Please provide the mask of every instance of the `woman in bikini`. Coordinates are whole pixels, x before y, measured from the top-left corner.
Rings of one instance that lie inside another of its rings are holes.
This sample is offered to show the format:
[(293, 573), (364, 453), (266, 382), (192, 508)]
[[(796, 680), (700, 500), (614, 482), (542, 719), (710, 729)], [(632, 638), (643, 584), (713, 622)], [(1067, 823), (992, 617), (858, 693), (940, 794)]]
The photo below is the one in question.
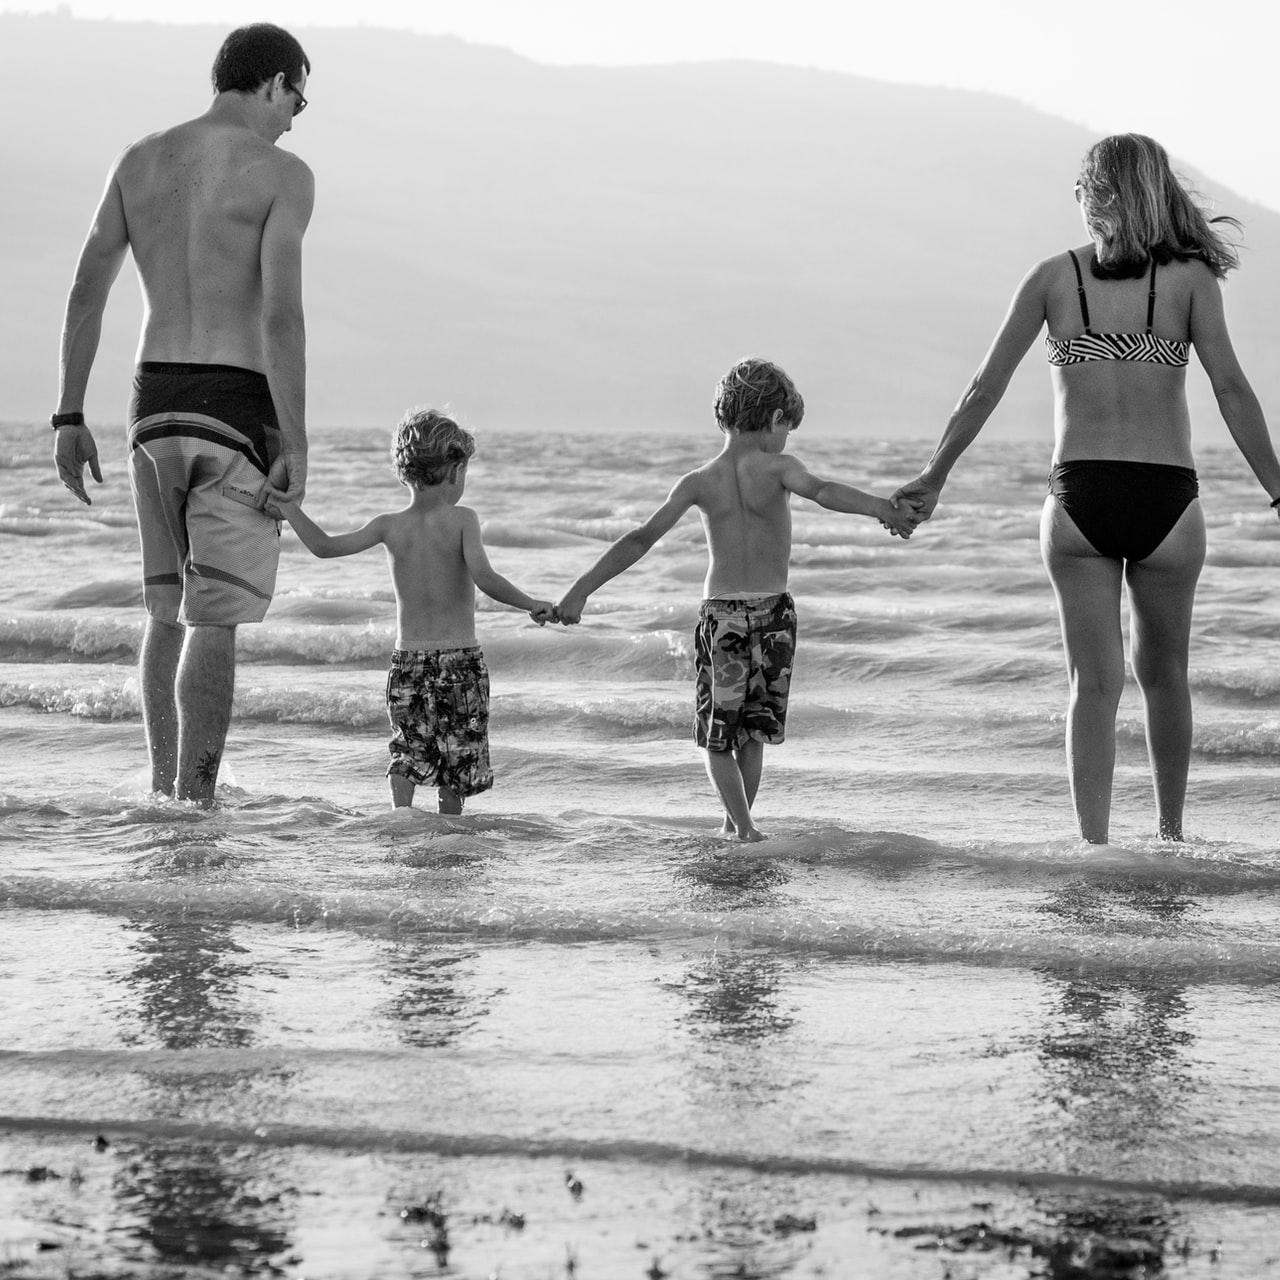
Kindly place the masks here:
[(1126, 675), (1120, 606), (1122, 581), (1127, 583), (1131, 607), (1133, 669), (1143, 697), (1160, 837), (1180, 841), (1192, 736), (1188, 652), (1194, 591), (1205, 552), (1205, 534), (1191, 449), (1184, 374), (1191, 345), (1207, 373), (1230, 434), (1275, 507), (1280, 506), (1280, 468), (1259, 403), (1236, 359), (1225, 322), (1219, 282), (1238, 262), (1234, 250), (1213, 225), (1234, 219), (1207, 219), (1172, 172), (1166, 151), (1147, 136), (1130, 134), (1105, 137), (1086, 154), (1075, 190), (1091, 243), (1038, 264), (1022, 282), (993, 344), (950, 419), (933, 457), (919, 477), (896, 492), (928, 519), (951, 469), (999, 402), (1014, 371), (1044, 325), (1055, 398), (1055, 449), (1041, 524), (1042, 553), (1057, 597), (1070, 685), (1066, 753), (1080, 835), (1092, 843), (1107, 843), (1115, 756), (1115, 715)]

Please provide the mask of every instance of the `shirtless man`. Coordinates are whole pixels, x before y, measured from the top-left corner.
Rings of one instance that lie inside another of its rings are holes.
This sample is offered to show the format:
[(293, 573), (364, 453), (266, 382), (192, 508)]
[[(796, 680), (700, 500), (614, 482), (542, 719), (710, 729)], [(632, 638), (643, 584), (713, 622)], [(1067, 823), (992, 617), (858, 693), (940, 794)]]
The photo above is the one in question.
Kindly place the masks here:
[(877, 518), (896, 536), (909, 537), (917, 521), (915, 511), (838, 482), (814, 477), (797, 457), (783, 455), (789, 433), (801, 424), (804, 401), (786, 373), (762, 359), (745, 359), (730, 369), (717, 386), (713, 411), (726, 440), (719, 455), (681, 478), (649, 519), (617, 540), (573, 585), (557, 606), (558, 619), (568, 625), (579, 621), (589, 595), (644, 556), (692, 506), (700, 511), (710, 559), (699, 622), (695, 631), (696, 674), (695, 743), (706, 751), (706, 768), (725, 811), (722, 836), (753, 842), (765, 839), (750, 815), (762, 773), (763, 745), (783, 742), (796, 627), (794, 605), (787, 589), (791, 544), (790, 494), (797, 494), (827, 509)]
[(268, 485), (294, 502), (302, 498), (306, 480), (305, 341), (301, 296), (301, 243), (314, 205), (314, 178), (305, 163), (274, 145), (304, 107), (309, 63), (296, 38), (271, 24), (255, 24), (230, 33), (213, 63), (214, 101), (202, 116), (142, 139), (126, 149), (114, 166), (79, 258), (63, 324), (58, 408), (52, 418), (58, 474), (67, 488), (87, 505), (83, 467), (102, 482), (95, 441), (83, 418), (84, 399), (108, 295), (128, 250), (133, 254), (144, 294), (144, 316), (129, 416), (130, 476), (141, 537), (145, 604), (149, 615), (140, 657), (143, 711), (154, 791), (211, 805), (231, 714), (237, 624), (262, 621), (275, 586), (279, 524), (264, 512)]

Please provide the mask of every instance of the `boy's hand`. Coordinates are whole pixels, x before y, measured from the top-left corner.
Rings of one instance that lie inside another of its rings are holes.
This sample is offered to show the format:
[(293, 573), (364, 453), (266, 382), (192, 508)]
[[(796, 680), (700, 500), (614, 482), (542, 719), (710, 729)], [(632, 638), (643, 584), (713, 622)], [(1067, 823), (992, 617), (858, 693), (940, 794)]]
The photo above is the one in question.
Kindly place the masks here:
[(549, 622), (553, 623), (558, 620), (555, 606), (552, 602), (543, 600), (534, 600), (535, 607), (529, 611), (529, 615), (534, 622), (541, 626)]
[(273, 494), (268, 494), (262, 509), (267, 516), (278, 521), (290, 519), (291, 514), (297, 510), (297, 504), (286, 500)]
[(565, 595), (555, 607), (556, 619), (564, 625), (574, 625), (580, 622), (582, 613), (586, 603), (586, 597), (570, 592)]
[(879, 517), (881, 525), (893, 535), (909, 539), (917, 526), (924, 518), (909, 501), (895, 507), (891, 500), (885, 503), (885, 509)]

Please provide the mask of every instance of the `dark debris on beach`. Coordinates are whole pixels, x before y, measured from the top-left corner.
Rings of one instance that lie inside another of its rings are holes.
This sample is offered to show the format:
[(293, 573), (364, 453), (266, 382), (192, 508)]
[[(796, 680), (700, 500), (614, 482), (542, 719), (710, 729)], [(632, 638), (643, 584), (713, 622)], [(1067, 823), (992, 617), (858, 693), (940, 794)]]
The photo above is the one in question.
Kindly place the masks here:
[[(1070, 1215), (1056, 1228), (999, 1227), (983, 1219), (961, 1225), (927, 1224), (895, 1228), (873, 1227), (868, 1229), (905, 1241), (916, 1241), (915, 1248), (956, 1254), (1005, 1252), (1011, 1262), (1025, 1257), (1036, 1268), (1028, 1275), (1049, 1280), (1151, 1280), (1164, 1274), (1166, 1248), (1159, 1229), (1164, 1224), (1153, 1218), (1149, 1224), (1156, 1239), (1104, 1231), (1088, 1221), (1091, 1215), (1079, 1215), (1081, 1220), (1074, 1223)], [(1170, 1250), (1185, 1262), (1201, 1251), (1205, 1260), (1215, 1264), (1221, 1260), (1221, 1243), (1199, 1251), (1188, 1236), (1179, 1241), (1167, 1241)]]

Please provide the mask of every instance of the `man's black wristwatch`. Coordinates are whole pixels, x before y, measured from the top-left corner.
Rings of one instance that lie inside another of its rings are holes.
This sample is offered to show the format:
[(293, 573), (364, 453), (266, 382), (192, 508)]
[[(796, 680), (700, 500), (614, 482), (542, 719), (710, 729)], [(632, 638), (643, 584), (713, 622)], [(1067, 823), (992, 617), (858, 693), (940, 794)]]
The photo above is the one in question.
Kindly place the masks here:
[(52, 429), (56, 431), (61, 426), (85, 426), (84, 412), (78, 411), (66, 413), (55, 413), (51, 415), (50, 422)]

